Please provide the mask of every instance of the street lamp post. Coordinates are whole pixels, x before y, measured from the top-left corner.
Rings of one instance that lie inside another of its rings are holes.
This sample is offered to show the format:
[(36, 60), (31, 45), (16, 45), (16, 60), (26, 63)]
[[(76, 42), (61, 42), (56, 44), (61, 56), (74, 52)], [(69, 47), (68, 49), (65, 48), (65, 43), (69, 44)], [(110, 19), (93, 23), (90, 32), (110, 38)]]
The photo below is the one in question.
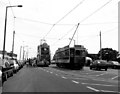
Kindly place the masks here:
[(11, 7), (22, 7), (22, 5), (18, 5), (14, 6), (7, 6), (6, 8), (5, 21), (4, 32), (4, 36), (3, 49), (3, 54), (2, 52), (3, 56), (2, 58), (4, 59), (5, 52), (5, 48), (6, 36), (6, 31), (7, 19), (7, 9)]
[(13, 59), (14, 49), (14, 43), (15, 31), (13, 31), (13, 39), (12, 50), (12, 57)]
[(23, 46), (23, 62), (25, 58), (25, 47), (29, 47), (27, 46)]

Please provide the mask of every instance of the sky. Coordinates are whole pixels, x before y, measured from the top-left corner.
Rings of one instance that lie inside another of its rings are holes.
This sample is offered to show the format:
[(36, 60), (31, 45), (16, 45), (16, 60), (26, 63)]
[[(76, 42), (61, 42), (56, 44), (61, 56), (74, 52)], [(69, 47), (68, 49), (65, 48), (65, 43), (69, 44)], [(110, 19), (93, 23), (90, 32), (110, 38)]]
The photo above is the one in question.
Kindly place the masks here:
[[(40, 45), (40, 40), (44, 38), (49, 45), (50, 45), (51, 55), (53, 56), (56, 50), (61, 47), (68, 45), (76, 29), (75, 37), (74, 35), (75, 44), (78, 45), (83, 45), (87, 49), (89, 53), (97, 53), (100, 49), (100, 37), (99, 35), (101, 31), (102, 44), (102, 48), (111, 48), (118, 51), (118, 3), (120, 0), (0, 0), (0, 50), (4, 49), (3, 48), (4, 25), (5, 19), (5, 10), (6, 6), (23, 5), (23, 7), (18, 7), (8, 8), (7, 22), (6, 39), (6, 51), (10, 52), (12, 50), (13, 32), (15, 29), (15, 42), (14, 51), (18, 56), (18, 60), (19, 58), (20, 52), (20, 48), (21, 46), (25, 46), (25, 51), (28, 51), (28, 57), (32, 57), (36, 56), (37, 52), (37, 46)], [(74, 41), (72, 41), (70, 46), (74, 46)], [(81, 23), (80, 24), (77, 29), (77, 23)]]

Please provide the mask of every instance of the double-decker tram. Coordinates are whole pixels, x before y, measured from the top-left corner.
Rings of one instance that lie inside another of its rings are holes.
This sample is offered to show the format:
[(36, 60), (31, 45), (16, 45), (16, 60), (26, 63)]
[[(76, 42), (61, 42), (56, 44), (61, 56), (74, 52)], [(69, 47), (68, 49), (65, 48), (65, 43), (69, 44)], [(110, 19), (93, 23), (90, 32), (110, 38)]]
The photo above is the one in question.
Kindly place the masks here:
[(85, 59), (87, 50), (85, 50), (87, 49), (83, 47), (85, 46), (79, 45), (74, 45), (74, 47), (72, 47), (66, 46), (62, 48), (58, 48), (58, 49), (55, 53), (54, 57), (56, 65), (59, 67), (67, 67), (71, 69), (82, 69), (85, 64)]
[(46, 66), (46, 67), (50, 65), (51, 61), (50, 57), (51, 59), (50, 54), (50, 46), (46, 43), (42, 43), (44, 44), (38, 45), (37, 52), (37, 61), (36, 65), (39, 66)]

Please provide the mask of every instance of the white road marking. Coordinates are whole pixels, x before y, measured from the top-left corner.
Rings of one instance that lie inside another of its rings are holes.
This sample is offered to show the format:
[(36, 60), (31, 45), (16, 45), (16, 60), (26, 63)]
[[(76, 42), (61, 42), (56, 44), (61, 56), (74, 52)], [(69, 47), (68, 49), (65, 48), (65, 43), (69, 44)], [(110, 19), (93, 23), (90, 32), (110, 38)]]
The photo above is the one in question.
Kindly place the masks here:
[(85, 78), (69, 78), (72, 79), (76, 79), (85, 80), (89, 80)]
[(87, 83), (80, 83), (83, 84), (94, 85), (105, 86), (113, 86), (115, 85), (111, 85), (99, 84)]
[(62, 76), (63, 79), (68, 79), (66, 77)]
[(103, 92), (113, 92), (120, 93), (120, 92), (116, 91), (112, 91), (106, 90), (100, 90)]
[(79, 82), (73, 80), (71, 81), (77, 84), (79, 84)]
[(97, 92), (101, 91), (100, 90), (93, 88), (89, 86), (87, 86), (87, 88)]
[(2, 87), (0, 87), (0, 94), (2, 94)]
[(52, 74), (54, 72), (49, 72)]
[(119, 76), (114, 76), (116, 77), (111, 78), (112, 80), (118, 77)]
[(101, 81), (105, 81), (107, 80), (97, 79), (93, 79), (91, 80)]
[(107, 73), (104, 73), (100, 74), (95, 76), (101, 76), (106, 74)]
[(72, 77), (67, 77), (70, 79), (74, 79), (83, 80), (87, 80), (89, 79), (83, 78), (78, 78)]

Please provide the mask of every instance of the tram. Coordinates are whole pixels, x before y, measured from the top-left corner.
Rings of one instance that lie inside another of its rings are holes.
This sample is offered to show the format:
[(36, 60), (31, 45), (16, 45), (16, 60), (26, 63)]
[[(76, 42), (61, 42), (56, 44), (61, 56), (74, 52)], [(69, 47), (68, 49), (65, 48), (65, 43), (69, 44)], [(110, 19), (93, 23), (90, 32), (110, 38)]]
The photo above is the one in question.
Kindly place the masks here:
[(51, 61), (50, 57), (51, 59), (50, 54), (50, 46), (46, 43), (42, 43), (44, 44), (38, 45), (37, 50), (37, 60), (36, 65), (39, 66), (44, 66), (48, 67), (50, 65)]
[(56, 66), (61, 67), (67, 67), (73, 69), (82, 69), (83, 68), (85, 64), (85, 60), (87, 52), (86, 48), (83, 47), (85, 46), (79, 45), (74, 45), (74, 47), (70, 47), (68, 46), (70, 45), (66, 46), (62, 48), (58, 48), (58, 50), (56, 50), (54, 57), (54, 58), (56, 65)]

